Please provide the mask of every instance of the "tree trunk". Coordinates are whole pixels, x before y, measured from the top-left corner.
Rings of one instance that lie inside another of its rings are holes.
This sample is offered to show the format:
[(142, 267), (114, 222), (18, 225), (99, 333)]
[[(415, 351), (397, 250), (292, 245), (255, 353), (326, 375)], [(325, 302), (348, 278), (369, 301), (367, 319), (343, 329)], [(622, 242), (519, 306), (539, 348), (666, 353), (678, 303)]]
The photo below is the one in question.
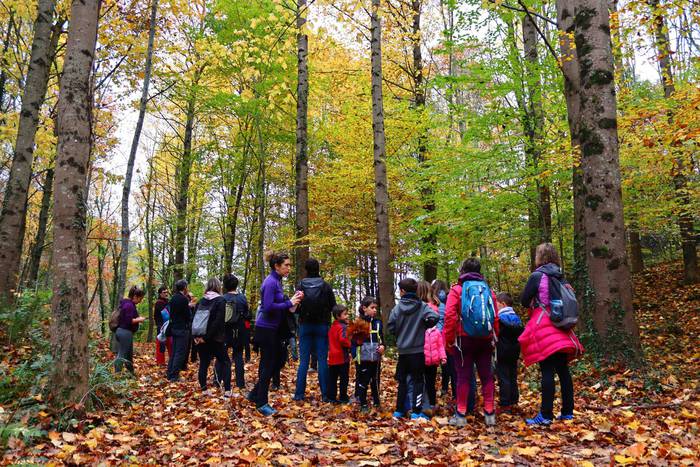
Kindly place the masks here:
[(155, 262), (153, 222), (155, 216), (155, 210), (156, 198), (153, 187), (153, 180), (154, 172), (152, 164), (149, 170), (146, 198), (146, 209), (144, 215), (144, 228), (145, 226), (144, 239), (146, 244), (147, 258), (147, 269), (148, 267), (146, 289), (148, 300), (148, 331), (147, 338), (148, 342), (152, 342), (154, 335), (154, 317), (152, 312), (154, 304), (155, 268), (154, 262)]
[(264, 246), (265, 244), (266, 206), (266, 167), (265, 146), (260, 125), (258, 121), (258, 141), (260, 165), (259, 182), (257, 196), (261, 197), (258, 205), (258, 220), (257, 218), (259, 233), (257, 243), (258, 254), (257, 255), (257, 263), (259, 266), (259, 285), (261, 285), (265, 277), (266, 265), (263, 259), (265, 250)]
[(179, 183), (176, 204), (176, 219), (175, 244), (175, 261), (173, 272), (175, 281), (184, 278), (186, 233), (187, 227), (187, 214), (189, 195), (190, 174), (193, 161), (192, 154), (192, 147), (193, 129), (195, 113), (195, 99), (193, 94), (189, 98), (187, 108), (185, 130), (183, 142), (183, 155), (177, 173), (178, 185)]
[[(432, 282), (437, 276), (436, 237), (431, 222), (432, 213), (435, 211), (434, 195), (427, 171), (426, 163), (428, 150), (427, 145), (428, 136), (426, 127), (421, 127), (418, 137), (417, 157), (423, 173), (420, 190), (424, 212), (425, 211), (427, 221), (423, 222), (420, 248), (423, 258), (423, 279)], [(413, 62), (412, 77), (413, 83), (413, 98), (416, 112), (421, 116), (419, 121), (423, 121), (422, 115), (425, 110), (426, 99), (424, 81), (421, 43), (422, 45), (421, 18), (422, 0), (411, 0), (412, 24), (411, 35)]]
[(583, 212), (585, 192), (583, 188), (583, 181), (581, 165), (578, 161), (580, 153), (580, 143), (578, 139), (578, 131), (580, 115), (580, 84), (578, 56), (574, 42), (574, 0), (557, 0), (556, 4), (558, 28), (561, 34), (560, 38), (561, 64), (564, 77), (564, 92), (567, 110), (568, 122), (572, 149), (574, 153), (574, 160), (572, 184), (573, 196), (574, 219), (573, 246), (574, 260), (572, 284), (576, 290), (579, 301), (583, 304), (582, 311), (584, 315), (589, 311), (588, 286), (585, 244), (585, 226), (583, 220)]
[[(7, 65), (7, 61), (6, 59), (10, 44), (11, 33), (14, 25), (14, 10), (10, 10), (6, 32), (3, 41), (3, 48), (2, 53), (0, 56), (0, 114), (4, 114), (5, 110), (4, 104), (6, 91), (7, 73), (6, 74)], [(4, 115), (0, 119), (0, 125), (4, 125)]]
[(34, 36), (20, 113), (14, 154), (0, 214), (0, 242), (3, 246), (0, 250), (0, 299), (11, 300), (18, 286), (20, 261), (22, 251), (26, 220), (26, 211), (29, 187), (31, 179), (36, 134), (39, 122), (39, 112), (46, 96), (50, 68), (58, 41), (57, 34), (54, 42), (52, 38), (52, 26), (55, 4), (54, 0), (39, 0), (37, 15), (34, 25)]
[(639, 359), (640, 355), (639, 331), (632, 308), (632, 287), (627, 256), (620, 174), (613, 61), (607, 5), (606, 0), (578, 0), (574, 12), (575, 41), (578, 55), (580, 86), (580, 112), (578, 138), (581, 145), (581, 165), (585, 195), (583, 213), (583, 219), (586, 235), (587, 268), (594, 295), (593, 322), (596, 331), (609, 357), (615, 359)]
[[(694, 223), (690, 194), (687, 188), (689, 167), (692, 167), (692, 161), (685, 161), (681, 150), (672, 146), (670, 150), (674, 152), (672, 177), (675, 191), (674, 196), (679, 211), (678, 216), (678, 221), (682, 245), (685, 282), (691, 284), (700, 282), (700, 272), (698, 268), (697, 253)], [(665, 99), (671, 100), (675, 90), (672, 62), (672, 52), (670, 48), (668, 31), (659, 0), (647, 0), (653, 18), (654, 36), (658, 64), (661, 72), (661, 81), (663, 86)], [(669, 123), (673, 124), (674, 116), (670, 109), (668, 115)]]
[(148, 94), (151, 76), (153, 51), (156, 26), (156, 19), (158, 4), (158, 0), (152, 0), (150, 15), (149, 33), (141, 98), (140, 98), (138, 118), (131, 145), (124, 182), (122, 195), (121, 218), (121, 255), (118, 284), (117, 297), (123, 297), (126, 286), (126, 278), (128, 265), (130, 233), (129, 218), (129, 201), (133, 171), (141, 133), (142, 131), (148, 100)]
[(389, 217), (389, 198), (386, 165), (386, 149), (384, 125), (383, 91), (382, 86), (383, 78), (382, 69), (380, 0), (372, 0), (371, 21), (371, 78), (374, 167), (375, 181), (375, 216), (377, 236), (377, 264), (379, 288), (379, 299), (383, 321), (387, 323), (389, 314), (394, 305), (394, 279), (391, 264)]
[(51, 347), (53, 360), (50, 387), (53, 407), (60, 408), (71, 403), (82, 403), (88, 388), (89, 366), (88, 342), (87, 275), (86, 249), (87, 171), (90, 157), (92, 136), (92, 104), (91, 75), (96, 43), (100, 0), (73, 0), (71, 8), (71, 16), (58, 104), (58, 142), (55, 175), (56, 187), (54, 208), (52, 273), (54, 278), (53, 287), (51, 333)]
[(99, 311), (100, 311), (100, 328), (102, 337), (106, 335), (105, 325), (107, 312), (106, 311), (107, 307), (105, 301), (104, 272), (104, 268), (106, 253), (106, 249), (100, 241), (97, 246), (97, 279)]
[(224, 260), (224, 269), (229, 274), (233, 272), (233, 261), (235, 250), (235, 246), (237, 230), (238, 218), (246, 181), (248, 175), (247, 162), (246, 160), (241, 174), (241, 178), (237, 187), (236, 196), (234, 204), (234, 209), (231, 217), (229, 220), (229, 233), (228, 238), (225, 243), (229, 246)]
[(540, 165), (544, 134), (544, 116), (541, 89), (540, 69), (537, 46), (538, 40), (538, 34), (534, 16), (528, 13), (523, 16), (522, 21), (523, 47), (526, 73), (525, 80), (526, 84), (524, 117), (524, 127), (526, 138), (525, 152), (528, 163), (535, 177), (536, 202), (532, 214), (536, 217), (530, 224), (531, 228), (535, 227), (536, 231), (531, 233), (531, 237), (536, 244), (547, 242), (551, 242), (551, 210), (550, 191), (547, 182), (539, 179), (541, 172)]
[(629, 236), (630, 249), (631, 271), (633, 273), (638, 273), (644, 270), (644, 266), (642, 248), (639, 230), (636, 225), (630, 225), (628, 230)]
[(40, 266), (41, 259), (45, 241), (53, 187), (54, 169), (52, 166), (46, 172), (43, 189), (41, 205), (38, 222), (38, 226), (33, 249), (32, 250), (27, 281), (27, 285), (32, 285), (36, 283)]
[(308, 166), (308, 156), (307, 152), (308, 144), (307, 119), (308, 113), (308, 94), (309, 90), (307, 57), (308, 53), (308, 36), (302, 32), (306, 22), (306, 14), (307, 4), (306, 0), (297, 0), (297, 25), (298, 67), (296, 137), (296, 187), (295, 191), (296, 197), (295, 230), (296, 237), (295, 248), (295, 261), (296, 281), (301, 280), (305, 275), (304, 263), (309, 257), (309, 243), (306, 238), (309, 233)]

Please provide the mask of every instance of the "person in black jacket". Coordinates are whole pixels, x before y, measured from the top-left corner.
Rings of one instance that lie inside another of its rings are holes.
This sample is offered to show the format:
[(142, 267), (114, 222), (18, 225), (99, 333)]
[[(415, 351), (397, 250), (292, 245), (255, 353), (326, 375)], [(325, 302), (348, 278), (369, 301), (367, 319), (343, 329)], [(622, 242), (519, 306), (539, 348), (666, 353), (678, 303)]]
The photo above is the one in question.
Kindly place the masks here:
[[(221, 295), (221, 282), (216, 277), (208, 280), (204, 297), (199, 301), (196, 313), (201, 313), (208, 309), (209, 315), (204, 336), (195, 335), (194, 342), (198, 350), (200, 362), (198, 376), (200, 387), (203, 392), (207, 390), (207, 375), (211, 360), (215, 357), (217, 361), (214, 372), (221, 371), (221, 374), (217, 374), (217, 380), (223, 382), (226, 397), (231, 397), (231, 362), (225, 347), (225, 324), (226, 301)], [(195, 324), (198, 317), (195, 315)], [(197, 331), (195, 326), (192, 331)]]
[(306, 278), (301, 280), (296, 289), (304, 292), (304, 297), (297, 310), (299, 317), (299, 352), (300, 356), (294, 400), (300, 401), (305, 399), (306, 381), (312, 350), (318, 359), (317, 372), (322, 399), (326, 400), (328, 376), (328, 366), (327, 362), (328, 350), (328, 334), (331, 318), (331, 311), (336, 304), (336, 301), (332, 287), (319, 275), (320, 265), (316, 259), (310, 258), (305, 263)]
[(175, 283), (175, 291), (169, 303), (170, 317), (171, 322), (169, 329), (173, 341), (172, 346), (173, 350), (169, 357), (167, 373), (167, 379), (172, 382), (178, 381), (180, 372), (184, 367), (187, 358), (190, 339), (191, 311), (190, 312), (188, 293), (188, 284), (186, 280), (182, 279)]
[(516, 408), (519, 401), (519, 392), (517, 380), (518, 364), (520, 353), (520, 345), (517, 338), (524, 332), (524, 327), (519, 317), (513, 309), (513, 299), (508, 293), (502, 292), (497, 295), (499, 327), (500, 331), (497, 343), (497, 353), (496, 372), (499, 385), (499, 404), (501, 412), (510, 413)]
[[(224, 327), (226, 348), (227, 354), (229, 348), (232, 349), (233, 362), (235, 365), (235, 378), (236, 386), (240, 389), (245, 389), (244, 355), (245, 339), (247, 336), (246, 321), (251, 319), (248, 302), (244, 294), (237, 292), (237, 288), (240, 280), (233, 274), (226, 274), (223, 278), (224, 299), (227, 307), (231, 307), (231, 317), (230, 321), (225, 323)], [(217, 376), (225, 371), (220, 367), (224, 363), (217, 360), (216, 372)]]

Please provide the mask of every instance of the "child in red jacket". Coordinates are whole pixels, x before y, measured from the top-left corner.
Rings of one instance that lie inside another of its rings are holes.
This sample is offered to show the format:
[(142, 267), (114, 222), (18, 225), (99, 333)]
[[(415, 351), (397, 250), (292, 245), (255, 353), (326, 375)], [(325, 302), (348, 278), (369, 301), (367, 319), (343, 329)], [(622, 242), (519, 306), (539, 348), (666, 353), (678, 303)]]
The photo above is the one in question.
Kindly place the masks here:
[[(347, 335), (348, 313), (347, 308), (343, 305), (335, 305), (332, 310), (334, 321), (328, 332), (329, 343), (328, 364), (329, 378), (327, 399), (333, 403), (349, 403), (348, 395), (350, 352), (351, 343)], [(339, 390), (340, 394), (338, 399), (338, 378), (340, 381), (340, 386)]]

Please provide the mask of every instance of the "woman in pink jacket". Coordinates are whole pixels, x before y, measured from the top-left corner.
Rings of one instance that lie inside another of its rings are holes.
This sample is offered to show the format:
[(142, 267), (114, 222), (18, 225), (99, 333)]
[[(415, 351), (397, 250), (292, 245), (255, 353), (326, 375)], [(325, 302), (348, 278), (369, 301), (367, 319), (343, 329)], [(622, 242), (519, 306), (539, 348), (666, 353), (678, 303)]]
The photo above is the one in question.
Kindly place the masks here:
[(541, 390), (542, 396), (540, 412), (534, 418), (525, 420), (530, 425), (550, 425), (553, 419), (553, 403), (555, 391), (554, 374), (558, 375), (561, 388), (562, 404), (560, 420), (573, 420), (574, 398), (573, 382), (567, 363), (583, 353), (583, 347), (572, 330), (565, 331), (554, 326), (549, 317), (551, 311), (550, 300), (550, 284), (553, 279), (564, 283), (567, 288), (571, 286), (565, 281), (561, 268), (561, 262), (555, 247), (550, 243), (543, 243), (537, 247), (535, 263), (537, 268), (531, 275), (521, 296), (521, 304), (529, 310), (529, 320), (523, 333), (519, 338), (523, 358), (526, 367), (538, 362), (541, 370)]

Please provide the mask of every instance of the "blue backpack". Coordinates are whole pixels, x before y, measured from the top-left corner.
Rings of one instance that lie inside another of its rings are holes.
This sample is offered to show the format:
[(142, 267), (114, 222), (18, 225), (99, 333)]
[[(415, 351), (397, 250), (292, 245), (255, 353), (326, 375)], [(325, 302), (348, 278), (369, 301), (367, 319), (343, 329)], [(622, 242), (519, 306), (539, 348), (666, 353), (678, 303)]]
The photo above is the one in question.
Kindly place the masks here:
[(486, 337), (493, 333), (495, 317), (495, 309), (490, 288), (484, 281), (466, 281), (462, 284), (461, 305), (461, 314), (462, 328), (467, 335), (473, 337)]

